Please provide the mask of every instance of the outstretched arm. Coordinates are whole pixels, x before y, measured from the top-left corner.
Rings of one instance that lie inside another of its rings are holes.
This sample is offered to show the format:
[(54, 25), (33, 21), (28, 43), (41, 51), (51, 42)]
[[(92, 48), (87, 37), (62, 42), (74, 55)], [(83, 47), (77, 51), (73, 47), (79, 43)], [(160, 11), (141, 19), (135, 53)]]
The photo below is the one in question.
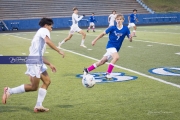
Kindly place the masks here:
[(44, 39), (47, 45), (56, 51), (60, 54), (61, 54), (64, 59), (64, 53), (57, 48), (49, 38), (47, 35)]
[(104, 32), (102, 33), (92, 41), (92, 46), (94, 46), (97, 40), (98, 40), (103, 37), (106, 33)]
[(130, 24), (130, 16), (128, 16), (128, 20)]
[(54, 65), (53, 65), (43, 57), (43, 63), (44, 63), (50, 67), (52, 71), (52, 72), (56, 72), (56, 69)]
[(78, 17), (78, 15), (75, 15), (73, 16), (76, 21), (80, 21), (83, 17), (83, 16)]

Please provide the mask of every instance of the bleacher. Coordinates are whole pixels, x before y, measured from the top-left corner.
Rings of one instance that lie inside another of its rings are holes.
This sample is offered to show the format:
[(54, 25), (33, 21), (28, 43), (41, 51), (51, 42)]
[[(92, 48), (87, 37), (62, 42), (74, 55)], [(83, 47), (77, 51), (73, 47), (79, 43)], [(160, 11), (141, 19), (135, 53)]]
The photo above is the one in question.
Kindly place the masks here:
[(43, 0), (45, 1), (39, 0), (12, 0), (0, 0), (0, 19), (15, 19), (32, 18), (51, 17), (66, 17), (71, 16), (73, 7), (78, 7), (79, 11), (79, 14), (84, 14), (89, 15), (93, 12), (97, 15), (110, 15), (112, 10), (116, 10), (118, 12), (116, 13), (128, 14), (132, 13), (132, 9), (134, 9), (134, 8), (138, 10), (138, 13), (149, 13), (146, 9), (141, 6), (136, 0)]

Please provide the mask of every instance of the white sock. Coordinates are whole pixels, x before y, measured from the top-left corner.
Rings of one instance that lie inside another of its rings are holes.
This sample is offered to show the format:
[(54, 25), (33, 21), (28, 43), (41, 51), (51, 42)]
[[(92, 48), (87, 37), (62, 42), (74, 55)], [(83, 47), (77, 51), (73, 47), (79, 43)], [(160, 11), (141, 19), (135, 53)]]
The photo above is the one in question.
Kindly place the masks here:
[(60, 41), (60, 45), (64, 44), (65, 42), (65, 41), (64, 39), (61, 43)]
[(84, 41), (86, 40), (82, 39), (81, 44), (82, 45), (84, 45)]
[(36, 106), (42, 106), (42, 102), (43, 102), (47, 92), (47, 90), (42, 88), (39, 88), (37, 101)]
[(9, 92), (11, 93), (9, 94), (13, 94), (24, 93), (25, 92), (24, 85), (25, 84), (22, 85), (14, 88), (10, 88)]

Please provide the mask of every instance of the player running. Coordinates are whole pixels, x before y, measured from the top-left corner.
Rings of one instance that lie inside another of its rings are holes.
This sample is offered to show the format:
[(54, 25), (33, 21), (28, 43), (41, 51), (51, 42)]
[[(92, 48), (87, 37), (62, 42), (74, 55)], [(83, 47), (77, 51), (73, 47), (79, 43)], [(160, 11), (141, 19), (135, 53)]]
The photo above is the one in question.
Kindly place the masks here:
[(108, 19), (109, 27), (112, 26), (114, 26), (114, 24), (116, 16), (117, 15), (115, 9), (114, 11), (113, 9), (112, 14), (109, 15)]
[(132, 35), (131, 37), (130, 32), (127, 26), (123, 26), (124, 18), (124, 16), (120, 14), (118, 15), (117, 15), (115, 19), (117, 24), (117, 26), (112, 26), (108, 28), (102, 33), (92, 41), (92, 45), (94, 46), (98, 40), (106, 34), (109, 34), (109, 40), (106, 47), (106, 51), (107, 51), (104, 55), (101, 60), (93, 64), (87, 68), (84, 69), (84, 75), (85, 75), (98, 67), (104, 64), (108, 61), (111, 60), (110, 65), (109, 63), (108, 68), (106, 74), (106, 78), (110, 79), (111, 78), (110, 74), (111, 74), (114, 67), (114, 64), (118, 61), (119, 57), (119, 55), (118, 53), (124, 40), (124, 39), (126, 35), (129, 39), (131, 43), (132, 41)]
[(136, 31), (137, 27), (136, 28), (135, 22), (138, 22), (137, 16), (136, 12), (137, 14), (137, 10), (135, 9), (134, 9), (132, 14), (129, 16), (128, 15), (128, 19), (129, 23), (128, 28), (133, 27), (133, 36), (136, 37), (136, 33), (135, 35)]
[(57, 48), (52, 42), (50, 39), (50, 31), (52, 31), (53, 21), (52, 19), (48, 18), (42, 18), (39, 23), (39, 24), (41, 27), (36, 33), (31, 43), (31, 45), (29, 49), (30, 52), (29, 57), (34, 56), (41, 59), (42, 60), (41, 62), (36, 64), (28, 63), (26, 64), (27, 68), (27, 71), (24, 73), (29, 76), (31, 83), (29, 84), (23, 84), (17, 87), (12, 88), (6, 87), (4, 89), (4, 93), (2, 97), (2, 103), (5, 104), (7, 103), (7, 99), (13, 94), (17, 94), (26, 92), (37, 91), (39, 86), (40, 80), (44, 83), (42, 85), (39, 89), (38, 93), (37, 102), (34, 108), (34, 112), (44, 112), (49, 111), (49, 109), (44, 107), (43, 106), (42, 104), (46, 95), (48, 87), (50, 84), (50, 78), (46, 70), (47, 70), (46, 64), (47, 65), (51, 68), (52, 72), (56, 72), (56, 69), (54, 65), (49, 62), (45, 59), (43, 57), (44, 52), (46, 48), (46, 43), (49, 46), (59, 54), (63, 56), (61, 57), (64, 57), (64, 53)]
[(95, 31), (95, 26), (94, 22), (96, 22), (96, 20), (94, 16), (94, 14), (93, 12), (91, 17), (90, 15), (89, 22), (90, 22), (89, 25), (87, 32), (89, 32), (89, 31), (92, 27), (94, 33)]
[(85, 15), (78, 17), (78, 8), (74, 7), (73, 9), (72, 20), (72, 25), (70, 30), (69, 33), (68, 37), (66, 38), (61, 42), (59, 42), (58, 48), (60, 49), (62, 45), (63, 44), (69, 40), (70, 40), (74, 33), (77, 32), (82, 35), (82, 40), (80, 46), (86, 48), (88, 48), (84, 45), (85, 37), (86, 39), (86, 34), (83, 30), (79, 28), (78, 24), (78, 20), (79, 21), (84, 17), (82, 16), (86, 16)]

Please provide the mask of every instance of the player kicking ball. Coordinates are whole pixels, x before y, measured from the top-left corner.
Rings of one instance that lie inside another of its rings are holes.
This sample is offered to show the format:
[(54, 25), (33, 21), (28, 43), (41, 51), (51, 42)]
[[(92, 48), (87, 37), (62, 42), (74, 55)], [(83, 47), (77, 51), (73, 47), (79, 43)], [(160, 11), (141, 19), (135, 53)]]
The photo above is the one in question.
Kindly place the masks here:
[(117, 23), (117, 25), (116, 26), (112, 26), (108, 28), (96, 38), (92, 41), (92, 46), (94, 46), (98, 40), (104, 36), (105, 34), (109, 34), (109, 39), (106, 48), (106, 52), (100, 61), (97, 62), (93, 64), (87, 68), (84, 69), (84, 75), (88, 74), (90, 72), (100, 66), (104, 64), (110, 60), (111, 60), (106, 73), (106, 78), (111, 79), (111, 74), (114, 67), (114, 65), (119, 59), (119, 55), (118, 53), (124, 40), (124, 39), (126, 35), (129, 39), (131, 43), (132, 41), (132, 37), (129, 30), (127, 26), (123, 26), (124, 18), (124, 16), (120, 14), (116, 16), (115, 20)]
[(43, 106), (42, 104), (45, 98), (47, 91), (48, 87), (50, 84), (50, 78), (46, 70), (47, 70), (46, 64), (47, 65), (51, 68), (52, 72), (56, 72), (56, 69), (54, 65), (49, 62), (45, 59), (43, 57), (44, 52), (46, 48), (46, 44), (56, 51), (56, 52), (64, 57), (64, 53), (57, 48), (52, 42), (50, 39), (50, 31), (52, 31), (53, 21), (52, 19), (48, 18), (42, 18), (39, 23), (39, 24), (41, 27), (36, 33), (31, 43), (31, 45), (29, 49), (30, 53), (29, 56), (37, 56), (37, 58), (42, 58), (42, 60), (40, 63), (36, 64), (29, 64), (31, 63), (26, 64), (27, 68), (27, 70), (25, 74), (29, 76), (31, 83), (29, 84), (23, 84), (17, 87), (12, 88), (6, 87), (4, 89), (4, 93), (2, 97), (2, 103), (5, 104), (7, 103), (7, 99), (12, 95), (26, 92), (37, 91), (39, 86), (40, 80), (44, 83), (42, 85), (39, 89), (38, 93), (37, 102), (34, 108), (34, 112), (45, 112), (49, 111), (49, 109), (44, 107)]
[(135, 22), (138, 22), (137, 15), (137, 11), (138, 10), (134, 9), (132, 14), (129, 16), (128, 17), (129, 25), (128, 23), (128, 28), (134, 27), (133, 28), (133, 37), (136, 37), (136, 32), (137, 26), (136, 28)]
[(86, 39), (86, 34), (83, 30), (79, 28), (78, 24), (78, 20), (79, 21), (84, 17), (82, 16), (86, 16), (85, 15), (78, 17), (78, 8), (74, 7), (76, 8), (73, 8), (72, 21), (72, 25), (70, 30), (69, 33), (68, 37), (63, 40), (62, 42), (59, 42), (58, 47), (60, 50), (62, 45), (63, 44), (72, 38), (73, 34), (76, 32), (77, 32), (82, 35), (82, 40), (80, 46), (86, 48), (88, 48), (84, 45), (85, 37)]

